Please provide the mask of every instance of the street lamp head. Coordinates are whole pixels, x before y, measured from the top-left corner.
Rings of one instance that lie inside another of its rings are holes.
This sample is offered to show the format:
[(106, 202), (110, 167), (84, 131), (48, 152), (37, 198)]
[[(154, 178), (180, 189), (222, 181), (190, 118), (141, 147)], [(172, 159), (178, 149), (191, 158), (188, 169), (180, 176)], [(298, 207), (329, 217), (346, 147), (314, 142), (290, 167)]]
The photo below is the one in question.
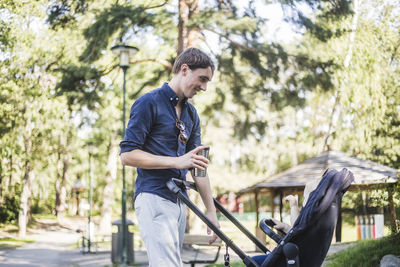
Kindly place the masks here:
[(86, 143), (89, 153), (89, 154), (93, 154), (94, 142), (92, 141), (88, 141), (87, 144)]
[(138, 50), (139, 49), (133, 46), (121, 45), (116, 45), (111, 48), (111, 49), (113, 52), (115, 54), (120, 57), (120, 61), (119, 66), (122, 67), (129, 67), (129, 57), (132, 56), (137, 53)]

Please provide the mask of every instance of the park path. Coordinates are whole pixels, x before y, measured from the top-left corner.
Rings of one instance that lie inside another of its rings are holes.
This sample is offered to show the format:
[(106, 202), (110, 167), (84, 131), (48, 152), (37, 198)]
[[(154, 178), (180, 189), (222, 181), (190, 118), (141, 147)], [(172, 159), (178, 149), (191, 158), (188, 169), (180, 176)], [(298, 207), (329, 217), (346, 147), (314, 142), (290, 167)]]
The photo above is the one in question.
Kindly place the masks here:
[[(85, 254), (81, 254), (75, 245), (80, 236), (76, 232), (74, 227), (63, 227), (55, 223), (53, 224), (46, 224), (45, 228), (31, 230), (28, 238), (36, 240), (35, 242), (23, 245), (17, 249), (0, 251), (0, 267), (56, 267), (85, 267), (112, 266), (111, 259), (111, 253), (109, 249), (105, 250), (101, 250), (97, 253)], [(148, 265), (147, 255), (145, 251), (135, 249), (135, 266), (143, 267)], [(346, 244), (340, 245), (331, 245), (329, 254), (345, 249), (350, 245)], [(184, 253), (191, 258), (194, 257), (194, 252), (187, 249)], [(231, 256), (233, 261), (241, 261), (232, 251)], [(221, 252), (218, 262), (223, 262), (223, 252)], [(198, 267), (205, 266), (202, 264), (197, 264)], [(190, 265), (185, 264), (185, 267)]]
[(17, 249), (7, 250), (0, 252), (0, 267), (6, 267), (33, 266), (31, 267), (40, 266), (60, 266), (60, 262), (62, 262), (63, 254), (66, 250), (71, 249), (67, 247), (77, 241), (77, 235), (70, 230), (61, 228), (56, 230), (37, 230), (34, 234), (30, 234), (28, 238), (36, 240), (35, 242), (23, 245)]
[[(53, 220), (38, 222), (35, 229), (30, 229), (26, 239), (33, 239), (35, 242), (24, 245), (16, 249), (13, 249), (0, 251), (0, 267), (43, 267), (87, 267), (112, 266), (110, 250), (103, 251), (99, 249), (98, 253), (84, 254), (80, 253), (76, 245), (81, 235), (75, 232), (86, 220), (81, 220), (69, 221), (61, 226)], [(146, 251), (135, 251), (135, 261), (139, 264), (135, 266), (148, 266)]]

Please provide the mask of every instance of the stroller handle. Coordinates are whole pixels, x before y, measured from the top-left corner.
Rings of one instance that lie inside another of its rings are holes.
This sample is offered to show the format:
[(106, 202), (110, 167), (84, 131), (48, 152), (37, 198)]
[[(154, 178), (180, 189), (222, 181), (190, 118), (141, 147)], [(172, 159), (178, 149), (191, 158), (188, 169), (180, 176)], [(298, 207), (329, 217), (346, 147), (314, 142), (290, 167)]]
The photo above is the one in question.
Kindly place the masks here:
[[(231, 214), (213, 197), (214, 204), (217, 209), (243, 233), (260, 249), (265, 253), (269, 253), (270, 252), (266, 246), (250, 232)], [(193, 182), (186, 181), (179, 179), (175, 178), (171, 178), (167, 183), (167, 188), (175, 194), (180, 198), (184, 196), (179, 196), (179, 191), (188, 189), (192, 189), (198, 192), (197, 185)], [(191, 204), (187, 204), (192, 211)], [(200, 218), (202, 217), (198, 215)]]
[(259, 220), (259, 226), (265, 234), (266, 234), (278, 244), (281, 242), (282, 238), (272, 230), (269, 226), (273, 227), (272, 226), (273, 222), (269, 219), (264, 219), (266, 218)]
[[(170, 191), (177, 195), (177, 197), (185, 203), (198, 217), (229, 247), (242, 259), (246, 266), (250, 267), (257, 267), (259, 266), (251, 257), (247, 255), (227, 236), (201, 211), (198, 209), (182, 191), (188, 188), (193, 189), (197, 191), (196, 183), (189, 182), (174, 178), (171, 178), (166, 184)], [(235, 218), (226, 211), (214, 198), (214, 204), (219, 204), (215, 206), (222, 209), (229, 215), (228, 219), (235, 220)], [(262, 245), (263, 244), (249, 233), (251, 235), (245, 234), (249, 237), (254, 237), (250, 240), (255, 240)], [(269, 250), (264, 246), (265, 251)], [(243, 225), (242, 228), (238, 228), (241, 230), (244, 229)]]
[(186, 181), (179, 179), (175, 178), (171, 178), (167, 183), (167, 187), (174, 193), (176, 194), (181, 189), (191, 189), (197, 191), (198, 191), (197, 188), (196, 184), (194, 182)]

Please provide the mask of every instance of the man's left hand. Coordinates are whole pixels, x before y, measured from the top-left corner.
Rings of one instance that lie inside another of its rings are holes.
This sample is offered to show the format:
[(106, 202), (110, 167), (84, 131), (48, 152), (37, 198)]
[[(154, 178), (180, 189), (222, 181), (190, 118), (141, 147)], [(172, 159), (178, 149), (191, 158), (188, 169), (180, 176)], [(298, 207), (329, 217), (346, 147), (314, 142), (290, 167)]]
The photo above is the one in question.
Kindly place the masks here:
[[(207, 212), (207, 216), (211, 221), (211, 222), (219, 228), (221, 228), (220, 227), (216, 214), (215, 210), (214, 212)], [(218, 237), (214, 232), (213, 235), (211, 239), (209, 240), (209, 244), (211, 244), (215, 242), (217, 239)], [(211, 230), (207, 225), (207, 234), (210, 235), (212, 231)]]

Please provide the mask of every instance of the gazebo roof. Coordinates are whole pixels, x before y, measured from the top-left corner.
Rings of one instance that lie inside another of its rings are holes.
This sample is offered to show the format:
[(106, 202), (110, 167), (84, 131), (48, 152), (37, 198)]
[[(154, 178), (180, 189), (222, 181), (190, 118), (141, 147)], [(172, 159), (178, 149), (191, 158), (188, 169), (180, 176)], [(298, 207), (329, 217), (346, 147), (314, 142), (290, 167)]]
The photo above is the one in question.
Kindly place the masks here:
[(264, 181), (239, 191), (240, 194), (261, 190), (263, 189), (272, 190), (280, 188), (283, 189), (303, 189), (306, 183), (311, 180), (321, 177), (323, 173), (327, 168), (331, 168), (339, 170), (346, 168), (353, 172), (355, 179), (354, 185), (368, 185), (384, 183), (393, 183), (398, 181), (398, 170), (367, 160), (360, 159), (339, 151), (326, 151), (316, 157), (310, 158), (302, 163), (270, 177)]

